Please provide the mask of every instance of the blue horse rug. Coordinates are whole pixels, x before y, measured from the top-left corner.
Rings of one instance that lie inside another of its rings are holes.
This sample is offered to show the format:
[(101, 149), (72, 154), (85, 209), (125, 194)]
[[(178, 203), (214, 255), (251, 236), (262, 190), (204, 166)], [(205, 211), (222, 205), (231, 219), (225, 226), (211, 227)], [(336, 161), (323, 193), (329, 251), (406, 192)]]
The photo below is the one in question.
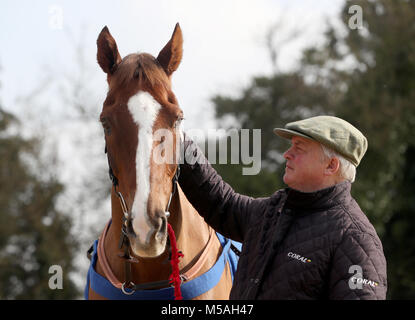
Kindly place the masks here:
[[(186, 282), (181, 285), (181, 291), (183, 299), (189, 300), (198, 296), (208, 291), (217, 285), (225, 268), (227, 262), (229, 262), (230, 269), (233, 281), (239, 258), (237, 251), (241, 252), (242, 244), (229, 239), (216, 232), (216, 234), (221, 244), (223, 249), (221, 254), (214, 266), (205, 273), (193, 279)], [(85, 299), (88, 299), (89, 287), (98, 294), (108, 299), (115, 300), (174, 300), (174, 288), (170, 287), (154, 290), (138, 290), (130, 295), (124, 294), (121, 289), (114, 287), (108, 280), (97, 273), (95, 269), (98, 256), (97, 252), (98, 240), (93, 243), (93, 251), (91, 257), (91, 261), (87, 276), (87, 280), (84, 292)]]

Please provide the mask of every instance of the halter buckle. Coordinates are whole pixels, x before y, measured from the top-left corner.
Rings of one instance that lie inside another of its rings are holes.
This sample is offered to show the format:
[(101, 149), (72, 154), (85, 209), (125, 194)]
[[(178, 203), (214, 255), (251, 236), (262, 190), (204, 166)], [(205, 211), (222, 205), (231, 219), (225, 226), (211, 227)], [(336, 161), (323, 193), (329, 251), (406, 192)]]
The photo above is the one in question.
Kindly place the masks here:
[[(126, 283), (125, 281), (122, 285), (121, 289), (124, 294), (127, 295), (131, 295), (136, 291), (133, 289), (129, 289), (132, 291), (126, 291), (125, 287)], [(133, 285), (131, 286), (135, 286), (136, 285), (132, 282), (129, 283)]]
[(184, 274), (180, 274), (180, 276), (181, 284), (182, 284), (187, 281), (189, 280), (187, 276)]

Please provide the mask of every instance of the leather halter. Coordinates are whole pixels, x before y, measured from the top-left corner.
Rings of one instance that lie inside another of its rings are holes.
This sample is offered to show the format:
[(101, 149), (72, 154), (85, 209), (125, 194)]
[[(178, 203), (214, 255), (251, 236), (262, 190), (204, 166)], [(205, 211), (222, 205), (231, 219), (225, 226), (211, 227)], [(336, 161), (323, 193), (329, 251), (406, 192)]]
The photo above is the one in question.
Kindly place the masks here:
[[(124, 260), (125, 281), (122, 283), (117, 279), (111, 269), (106, 257), (104, 247), (104, 239), (111, 223), (111, 220), (105, 228), (99, 240), (98, 247), (98, 260), (102, 262), (102, 266), (105, 277), (110, 281), (112, 285), (122, 290), (123, 294), (130, 295), (137, 290), (153, 289), (168, 286), (172, 286), (172, 280), (164, 280), (139, 284), (134, 284), (131, 280), (131, 263), (140, 263), (136, 258), (130, 255), (130, 242), (127, 235), (127, 227), (126, 223), (130, 220), (131, 212), (129, 212), (123, 196), (121, 192), (117, 191), (118, 179), (114, 174), (108, 158), (109, 171), (109, 175), (115, 190), (116, 195), (118, 196), (123, 213), (121, 230), (119, 242), (119, 249), (124, 248), (124, 252), (117, 255)], [(198, 273), (206, 261), (213, 246), (214, 230), (209, 226), (209, 238), (205, 247), (197, 260), (192, 265), (192, 261), (180, 271), (180, 276), (182, 283), (191, 279)], [(166, 217), (170, 215), (169, 210), (172, 198), (177, 191), (177, 185), (180, 172), (180, 164), (178, 164), (175, 174), (172, 180), (173, 186), (166, 209)], [(170, 244), (169, 246), (169, 260), (171, 253)], [(107, 153), (107, 148), (105, 145), (105, 153)]]

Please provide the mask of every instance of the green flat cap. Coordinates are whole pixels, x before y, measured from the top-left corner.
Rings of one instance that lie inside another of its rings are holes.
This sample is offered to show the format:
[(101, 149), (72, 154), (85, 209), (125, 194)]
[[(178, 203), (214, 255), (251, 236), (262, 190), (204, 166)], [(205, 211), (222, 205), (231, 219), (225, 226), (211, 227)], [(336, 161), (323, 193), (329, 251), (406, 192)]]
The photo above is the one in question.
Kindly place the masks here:
[(294, 136), (299, 136), (314, 140), (336, 151), (352, 163), (357, 167), (366, 152), (368, 145), (366, 137), (357, 129), (345, 120), (331, 116), (319, 116), (289, 123), (285, 125), (285, 128), (275, 128), (274, 133), (286, 139), (290, 139)]

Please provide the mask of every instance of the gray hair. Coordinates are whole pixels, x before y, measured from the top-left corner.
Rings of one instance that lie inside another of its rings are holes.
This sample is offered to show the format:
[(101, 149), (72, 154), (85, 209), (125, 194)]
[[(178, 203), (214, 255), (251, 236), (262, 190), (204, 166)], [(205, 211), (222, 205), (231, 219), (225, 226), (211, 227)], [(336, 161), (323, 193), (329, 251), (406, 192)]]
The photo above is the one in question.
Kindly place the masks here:
[(321, 144), (324, 156), (325, 156), (330, 159), (330, 158), (335, 157), (339, 159), (340, 165), (340, 173), (341, 177), (348, 181), (352, 183), (355, 181), (356, 171), (356, 167), (352, 163), (337, 152)]

